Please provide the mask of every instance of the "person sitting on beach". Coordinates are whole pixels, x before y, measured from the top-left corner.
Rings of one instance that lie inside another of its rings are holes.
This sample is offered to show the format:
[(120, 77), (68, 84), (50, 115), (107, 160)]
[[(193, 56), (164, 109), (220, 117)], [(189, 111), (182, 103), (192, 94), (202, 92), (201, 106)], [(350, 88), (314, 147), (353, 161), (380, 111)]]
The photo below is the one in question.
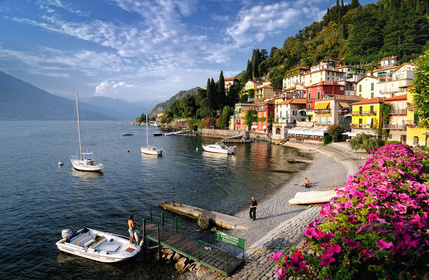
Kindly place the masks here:
[(305, 179), (301, 185), (299, 186), (302, 187), (309, 188), (313, 186), (313, 183), (312, 185), (306, 177)]

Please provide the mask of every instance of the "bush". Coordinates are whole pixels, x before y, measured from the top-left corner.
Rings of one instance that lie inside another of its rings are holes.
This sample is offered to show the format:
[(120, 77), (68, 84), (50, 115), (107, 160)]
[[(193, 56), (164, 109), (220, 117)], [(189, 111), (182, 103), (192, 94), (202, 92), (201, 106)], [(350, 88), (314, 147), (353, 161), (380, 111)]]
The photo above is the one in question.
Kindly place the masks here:
[(389, 144), (401, 144), (401, 142), (400, 141), (392, 140), (390, 141), (386, 141), (385, 145), (386, 143), (386, 145)]
[(429, 198), (428, 185), (423, 184), (422, 162), (429, 161), (429, 154), (425, 152), (414, 152), (407, 146), (390, 144), (379, 148), (360, 169), (359, 173), (349, 177), (344, 190), (337, 190), (337, 196), (322, 207), (319, 218), (309, 224), (305, 231), (304, 247), (299, 250), (292, 248), (291, 254), (282, 259), (279, 251), (270, 258), (278, 262), (277, 273), (280, 279), (291, 277), (295, 279), (427, 279), (429, 264)]

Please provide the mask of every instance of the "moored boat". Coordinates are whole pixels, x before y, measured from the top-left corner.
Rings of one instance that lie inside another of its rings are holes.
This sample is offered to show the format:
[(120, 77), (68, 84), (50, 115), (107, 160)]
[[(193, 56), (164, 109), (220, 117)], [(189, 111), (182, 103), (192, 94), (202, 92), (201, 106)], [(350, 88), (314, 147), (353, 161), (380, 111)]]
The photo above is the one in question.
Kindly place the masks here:
[(204, 143), (202, 146), (205, 151), (210, 152), (217, 153), (230, 154), (234, 154), (235, 152), (235, 146), (233, 147), (229, 147), (225, 145), (225, 144), (221, 142), (216, 142), (218, 143), (204, 145)]
[(135, 244), (130, 244), (128, 237), (118, 235), (113, 233), (110, 233), (84, 227), (85, 228), (78, 230), (74, 235), (70, 229), (66, 229), (62, 231), (62, 239), (57, 242), (56, 243), (57, 248), (61, 251), (100, 262), (110, 263), (123, 261), (133, 257), (140, 251), (141, 247)]
[(145, 147), (141, 147), (141, 153), (145, 154), (152, 155), (162, 156), (163, 152), (163, 149), (160, 149), (155, 146), (151, 146), (149, 145), (148, 132), (148, 120), (146, 115), (146, 128), (147, 142), (147, 146)]

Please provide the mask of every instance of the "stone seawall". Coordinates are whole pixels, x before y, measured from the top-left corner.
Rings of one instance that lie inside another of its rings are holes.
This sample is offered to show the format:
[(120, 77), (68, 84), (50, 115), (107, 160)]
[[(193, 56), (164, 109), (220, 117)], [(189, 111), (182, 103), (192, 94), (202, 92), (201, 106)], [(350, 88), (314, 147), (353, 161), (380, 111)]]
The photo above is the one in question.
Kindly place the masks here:
[(242, 131), (232, 130), (214, 129), (210, 129), (204, 128), (202, 129), (201, 130), (201, 136), (205, 137), (218, 138), (222, 139), (227, 138), (233, 137), (242, 136), (244, 135), (246, 140), (247, 139), (252, 138), (256, 140), (268, 141), (272, 140), (270, 136), (268, 134), (260, 132), (252, 132)]

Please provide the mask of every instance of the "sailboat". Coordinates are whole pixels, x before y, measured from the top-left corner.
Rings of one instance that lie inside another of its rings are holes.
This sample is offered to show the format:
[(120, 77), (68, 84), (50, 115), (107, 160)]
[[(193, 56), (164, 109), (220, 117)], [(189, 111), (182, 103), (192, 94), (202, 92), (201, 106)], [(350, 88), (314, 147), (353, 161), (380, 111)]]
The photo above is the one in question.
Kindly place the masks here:
[(147, 142), (147, 146), (145, 147), (141, 147), (141, 152), (142, 154), (146, 154), (153, 155), (162, 156), (163, 150), (164, 149), (159, 149), (155, 146), (151, 146), (149, 145), (148, 136), (148, 119), (146, 115), (146, 128)]
[(80, 125), (79, 115), (78, 98), (78, 94), (76, 90), (76, 101), (77, 119), (78, 131), (80, 156), (76, 157), (74, 156), (70, 156), (70, 159), (73, 166), (76, 170), (83, 171), (97, 172), (101, 172), (104, 167), (102, 163), (99, 163), (92, 159), (91, 156), (94, 153), (83, 153), (82, 150), (81, 138)]

